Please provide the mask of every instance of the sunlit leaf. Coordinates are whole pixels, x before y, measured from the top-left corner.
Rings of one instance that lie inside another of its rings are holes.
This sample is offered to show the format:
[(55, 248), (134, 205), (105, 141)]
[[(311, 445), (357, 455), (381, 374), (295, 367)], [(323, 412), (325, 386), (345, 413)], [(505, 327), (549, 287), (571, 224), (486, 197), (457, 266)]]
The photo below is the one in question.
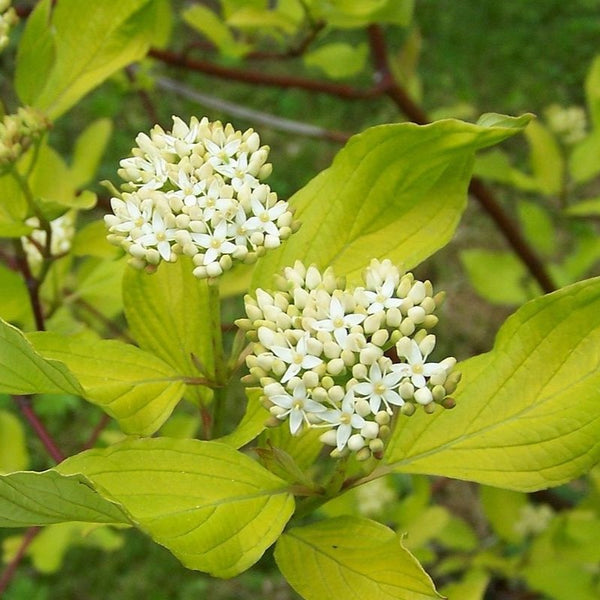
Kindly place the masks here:
[(388, 448), (386, 462), (396, 471), (433, 474), (469, 480), (514, 490), (529, 491), (561, 484), (587, 471), (600, 457), (600, 352), (600, 279), (596, 278), (578, 283), (527, 303), (506, 321), (498, 334), (493, 351), (459, 365), (464, 379), (456, 394), (457, 407), (451, 411), (440, 410), (431, 415), (419, 412), (398, 427)]
[(54, 360), (47, 360), (34, 350), (31, 344), (17, 328), (0, 319), (0, 391), (12, 394), (56, 393), (65, 392), (80, 395), (83, 391), (76, 379), (64, 364)]
[(149, 435), (155, 432), (169, 416), (184, 392), (185, 386), (178, 372), (159, 358), (136, 347), (116, 340), (90, 340), (48, 332), (29, 333), (29, 339), (40, 354), (46, 358), (61, 361), (75, 374), (85, 392), (81, 394), (91, 402), (100, 406), (110, 415), (117, 419), (124, 432), (132, 434)]
[(474, 125), (452, 120), (442, 121), (423, 126), (406, 123), (373, 127), (351, 138), (347, 145), (337, 154), (332, 166), (319, 174), (291, 198), (290, 203), (296, 210), (296, 218), (302, 222), (302, 228), (279, 248), (266, 254), (257, 265), (253, 285), (270, 288), (273, 274), (298, 259), (322, 267), (333, 266), (337, 274), (356, 282), (370, 258), (387, 258), (411, 268), (445, 245), (451, 237), (466, 205), (466, 190), (469, 182), (475, 149), (494, 144), (518, 132), (529, 120), (528, 115), (515, 120), (500, 115), (486, 118), (491, 126)]
[(63, 473), (84, 473), (103, 494), (121, 504), (142, 530), (149, 534), (156, 542), (166, 547), (187, 567), (208, 572), (217, 577), (231, 577), (250, 567), (278, 537), (293, 511), (294, 502), (284, 483), (248, 457), (222, 443), (156, 438), (126, 441), (106, 449), (88, 451), (68, 459), (57, 468)]
[(367, 598), (371, 600), (422, 600), (439, 598), (431, 580), (416, 560), (403, 546), (395, 533), (381, 524), (359, 517), (339, 517), (288, 530), (278, 541), (275, 552), (276, 561), (284, 576), (296, 591), (307, 600), (320, 600), (331, 597), (346, 598)]
[(29, 472), (18, 472), (0, 476), (0, 527), (20, 527), (74, 521), (101, 523), (129, 523), (128, 517), (116, 504), (105, 499), (94, 490), (89, 480), (81, 474), (63, 475), (52, 469), (41, 473)]
[[(78, 0), (63, 0), (50, 8), (50, 1), (39, 3), (28, 22), (19, 49), (16, 78), (18, 95), (24, 104), (29, 104), (44, 111), (53, 119), (58, 118), (83, 96), (117, 70), (143, 57), (151, 43), (156, 24), (156, 11), (162, 3), (151, 0), (131, 0), (125, 3), (118, 0), (107, 0), (82, 3)], [(38, 64), (42, 55), (42, 65)]]
[[(214, 358), (210, 325), (208, 290), (206, 280), (199, 280), (192, 275), (193, 266), (187, 257), (182, 257), (175, 263), (163, 263), (159, 265), (157, 272), (151, 275), (126, 267), (123, 283), (123, 297), (125, 312), (130, 329), (139, 345), (155, 354), (181, 373), (206, 377), (212, 375), (214, 368)], [(199, 400), (210, 398), (196, 387), (188, 391), (196, 394)], [(203, 370), (199, 371), (200, 364)]]

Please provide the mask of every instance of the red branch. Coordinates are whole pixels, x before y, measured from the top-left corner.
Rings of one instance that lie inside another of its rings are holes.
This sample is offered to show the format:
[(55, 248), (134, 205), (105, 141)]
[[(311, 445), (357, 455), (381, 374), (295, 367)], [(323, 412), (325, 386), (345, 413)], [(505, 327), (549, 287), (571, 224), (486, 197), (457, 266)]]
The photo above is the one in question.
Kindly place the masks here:
[(65, 458), (62, 452), (60, 451), (51, 435), (47, 430), (31, 406), (31, 401), (29, 397), (21, 395), (12, 395), (13, 399), (28, 422), (37, 435), (52, 459), (57, 463), (62, 462)]
[(27, 528), (16, 554), (6, 567), (0, 578), (0, 598), (8, 587), (19, 565), (25, 554), (26, 550), (40, 532), (41, 528), (37, 526)]

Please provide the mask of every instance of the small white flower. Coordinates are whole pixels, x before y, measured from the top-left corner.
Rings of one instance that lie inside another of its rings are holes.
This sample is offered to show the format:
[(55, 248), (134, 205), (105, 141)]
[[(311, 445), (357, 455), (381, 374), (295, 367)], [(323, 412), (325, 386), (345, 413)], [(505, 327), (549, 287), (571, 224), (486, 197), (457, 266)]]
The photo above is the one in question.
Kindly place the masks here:
[(328, 318), (317, 321), (313, 327), (318, 331), (324, 331), (333, 332), (333, 335), (340, 347), (345, 348), (348, 335), (350, 328), (360, 324), (366, 317), (366, 315), (352, 313), (346, 315), (342, 303), (337, 297), (333, 296), (330, 302), (328, 314)]
[(176, 229), (167, 228), (163, 218), (155, 209), (152, 216), (152, 222), (145, 224), (142, 228), (142, 234), (136, 239), (136, 243), (146, 248), (151, 247), (156, 247), (160, 255), (164, 260), (169, 261), (171, 257), (171, 242), (175, 240)]
[(249, 173), (248, 157), (247, 153), (241, 153), (237, 159), (233, 159), (227, 164), (222, 164), (214, 167), (216, 171), (226, 178), (230, 179), (230, 184), (237, 193), (244, 185), (246, 185), (253, 189), (259, 185), (259, 180)]
[(396, 389), (403, 375), (392, 370), (388, 373), (385, 369), (382, 371), (378, 362), (374, 362), (370, 367), (368, 376), (366, 382), (360, 382), (353, 387), (354, 392), (368, 398), (372, 413), (376, 414), (379, 410), (382, 401), (390, 413), (390, 404), (401, 406), (405, 403), (400, 396), (395, 390)]
[(123, 201), (117, 198), (111, 198), (111, 205), (116, 216), (120, 221), (110, 226), (111, 232), (129, 233), (134, 229), (141, 229), (145, 224), (150, 224), (152, 217), (152, 207), (151, 202), (145, 202), (134, 201), (131, 195), (127, 200)]
[(364, 290), (364, 294), (370, 302), (367, 311), (370, 315), (390, 308), (397, 308), (401, 306), (404, 300), (394, 297), (395, 287), (393, 278), (388, 277), (380, 287), (378, 287), (376, 291)]
[(359, 430), (364, 426), (366, 422), (364, 418), (355, 412), (355, 402), (353, 388), (346, 392), (340, 409), (331, 409), (324, 413), (319, 415), (319, 418), (337, 427), (336, 434), (336, 442), (337, 450), (341, 451), (347, 443), (352, 433), (352, 429)]
[(408, 364), (404, 363), (394, 365), (392, 369), (402, 377), (409, 377), (413, 385), (417, 388), (422, 388), (426, 386), (427, 382), (426, 378), (430, 377), (441, 370), (445, 368), (438, 363), (425, 363), (428, 354), (423, 355), (416, 341), (409, 338), (405, 337), (400, 339), (397, 345), (397, 351), (399, 358), (405, 359)]
[(310, 425), (310, 423), (308, 415), (313, 414), (321, 415), (327, 410), (325, 406), (307, 397), (307, 392), (304, 384), (300, 382), (294, 388), (291, 397), (288, 393), (276, 394), (268, 397), (273, 404), (285, 410), (276, 417), (282, 420), (289, 416), (290, 431), (294, 436), (299, 430), (303, 421)]
[(206, 249), (203, 264), (207, 265), (216, 261), (222, 254), (231, 254), (236, 251), (237, 246), (228, 239), (227, 234), (227, 225), (226, 221), (221, 221), (214, 229), (213, 233), (191, 233), (189, 237), (199, 246)]
[(206, 149), (208, 157), (208, 162), (216, 168), (222, 165), (228, 165), (234, 158), (241, 144), (241, 139), (237, 138), (230, 141), (223, 140), (220, 144), (208, 139), (204, 140), (204, 145)]
[(270, 349), (276, 356), (289, 365), (281, 379), (283, 384), (299, 373), (301, 369), (308, 370), (313, 368), (322, 363), (322, 359), (309, 353), (308, 346), (308, 333), (299, 339), (295, 347), (273, 346)]

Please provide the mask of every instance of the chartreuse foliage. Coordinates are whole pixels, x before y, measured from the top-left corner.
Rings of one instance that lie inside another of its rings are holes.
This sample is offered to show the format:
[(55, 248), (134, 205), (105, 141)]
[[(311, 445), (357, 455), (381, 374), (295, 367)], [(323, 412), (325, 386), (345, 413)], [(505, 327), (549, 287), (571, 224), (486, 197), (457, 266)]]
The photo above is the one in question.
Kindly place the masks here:
[(466, 361), (461, 367), (465, 383), (455, 395), (460, 411), (438, 413), (430, 418), (419, 414), (405, 427), (397, 429), (388, 448), (386, 460), (393, 469), (405, 472), (438, 474), (517, 490), (530, 491), (564, 483), (589, 470), (600, 458), (600, 416), (597, 412), (600, 358), (596, 350), (600, 341), (600, 278), (578, 283), (528, 303), (506, 321), (499, 333), (493, 351)]
[(291, 528), (278, 540), (275, 552), (277, 564), (288, 581), (306, 600), (318, 600), (329, 597), (360, 597), (378, 600), (428, 600), (442, 597), (435, 590), (431, 581), (414, 557), (403, 547), (400, 538), (390, 529), (374, 521), (353, 517), (337, 517), (302, 527)]
[(164, 22), (163, 0), (133, 0), (125, 3), (117, 0), (108, 0), (96, 6), (90, 3), (81, 3), (74, 0), (58, 3), (53, 8), (50, 0), (39, 2), (29, 20), (19, 47), (16, 77), (16, 88), (22, 102), (44, 111), (50, 118), (55, 119), (63, 114), (84, 95), (116, 71), (145, 55), (151, 43), (165, 37), (164, 28), (169, 24)]
[[(515, 169), (505, 155), (496, 150), (477, 164), (479, 175), (547, 196), (563, 194), (566, 176), (579, 185), (598, 173), (586, 154), (598, 144), (599, 63), (595, 61), (585, 88), (595, 130), (574, 144), (568, 158), (550, 128), (526, 115), (516, 118), (487, 114), (476, 125), (450, 119), (423, 126), (406, 123), (375, 126), (351, 138), (329, 166), (283, 205), (267, 194), (253, 196), (219, 160), (257, 156), (252, 186), (271, 170), (253, 132), (225, 144), (216, 125), (201, 145), (194, 137), (207, 124), (177, 122), (176, 143), (163, 163), (167, 133), (153, 130), (160, 143), (141, 137), (140, 153), (122, 170), (133, 179), (112, 224), (125, 248), (154, 273), (132, 270), (103, 240), (105, 232), (89, 219), (71, 247), (55, 251), (32, 233), (48, 235), (55, 219), (92, 208), (96, 195), (83, 189), (92, 179), (113, 127), (105, 119), (90, 124), (74, 144), (72, 161), (65, 161), (44, 136), (23, 136), (23, 152), (0, 175), (0, 235), (10, 239), (21, 279), (5, 266), (1, 270), (0, 333), (0, 393), (17, 395), (68, 394), (90, 402), (115, 419), (122, 432), (133, 437), (73, 455), (46, 472), (23, 471), (29, 464), (22, 427), (3, 407), (0, 418), (0, 527), (54, 525), (39, 542), (38, 564), (49, 572), (59, 564), (47, 557), (54, 538), (62, 551), (70, 534), (95, 525), (139, 528), (190, 568), (229, 578), (253, 566), (272, 545), (280, 571), (306, 600), (349, 596), (378, 600), (422, 600), (439, 598), (432, 581), (405, 545), (427, 563), (426, 542), (434, 539), (446, 549), (472, 553), (477, 539), (470, 525), (440, 506), (428, 506), (432, 495), (427, 478), (414, 478), (401, 504), (383, 499), (369, 514), (395, 526), (393, 530), (365, 517), (364, 490), (395, 496), (390, 481), (410, 481), (406, 474), (433, 474), (511, 489), (482, 491), (484, 509), (500, 543), (523, 546), (540, 522), (528, 522), (526, 492), (561, 484), (589, 470), (600, 457), (599, 367), (600, 279), (581, 281), (523, 305), (502, 327), (492, 350), (460, 365), (463, 381), (451, 398), (445, 395), (453, 363), (431, 389), (418, 385), (433, 342), (425, 330), (436, 323), (431, 313), (441, 300), (427, 285), (405, 276), (394, 285), (408, 288), (401, 300), (382, 281), (361, 292), (373, 314), (349, 313), (338, 298), (355, 305), (354, 289), (329, 290), (327, 277), (299, 266), (275, 299), (265, 292), (248, 313), (249, 333), (275, 353), (248, 361), (257, 388), (248, 389), (246, 411), (237, 426), (223, 427), (234, 396), (230, 383), (246, 356), (241, 335), (231, 342), (231, 356), (224, 355), (217, 275), (205, 267), (214, 249), (225, 271), (240, 255), (215, 234), (243, 238), (243, 257), (256, 260), (251, 288), (273, 289), (274, 277), (298, 260), (334, 271), (354, 285), (373, 257), (410, 268), (419, 264), (450, 241), (463, 213), (476, 152), (525, 130), (530, 149), (530, 173)], [(27, 20), (19, 46), (15, 85), (19, 100), (34, 107), (50, 124), (107, 78), (169, 37), (167, 0), (83, 2), (41, 0)], [(197, 4), (183, 11), (184, 20), (211, 41), (228, 60), (241, 58), (261, 35), (301, 37), (306, 19), (339, 28), (363, 28), (373, 23), (408, 24), (414, 3), (409, 0), (277, 2), (222, 0), (220, 13)], [(327, 315), (313, 327), (343, 345), (358, 327), (378, 350), (404, 352), (403, 374), (389, 387), (400, 390), (400, 377), (414, 381), (431, 413), (406, 411), (399, 394), (383, 396), (399, 409), (388, 413), (359, 398), (373, 417), (353, 442), (343, 436), (347, 390), (337, 380), (356, 365), (357, 391), (378, 387), (378, 357), (347, 349), (355, 363), (326, 355), (316, 336), (310, 349), (278, 332), (299, 315), (282, 310), (297, 308), (316, 290), (325, 293)], [(597, 561), (600, 520), (592, 503), (568, 515), (534, 514), (549, 529), (535, 539), (525, 567), (487, 556), (507, 577), (516, 573), (537, 588), (567, 597), (557, 575), (545, 582), (541, 565), (559, 559), (565, 579), (581, 578), (573, 594), (592, 599), (595, 584), (584, 560)], [(241, 226), (231, 235), (232, 217), (202, 221), (182, 209), (195, 205), (183, 167), (179, 179), (152, 181), (151, 169), (179, 167), (190, 156), (210, 172), (209, 154), (230, 182), (217, 210), (242, 209)], [(359, 73), (365, 63), (365, 47), (332, 42), (306, 52), (305, 63), (336, 79)], [(316, 411), (338, 427), (332, 457), (323, 457), (320, 428), (302, 432), (304, 393), (288, 398), (272, 380), (267, 394), (264, 373), (279, 375), (282, 384), (306, 375), (293, 391), (311, 388)], [(522, 269), (512, 255), (482, 288), (498, 301), (524, 300), (540, 290), (521, 287)], [(517, 209), (527, 238), (550, 256), (554, 222), (539, 205), (524, 200)], [(125, 312), (128, 342), (102, 339), (68, 312), (79, 300), (92, 305), (102, 323)], [(573, 255), (554, 265), (562, 283), (581, 277), (599, 251), (588, 234)], [(195, 415), (188, 420), (210, 441), (149, 436), (169, 430), (171, 414), (184, 399)], [(481, 598), (489, 578), (484, 558), (480, 564), (464, 564), (465, 578), (447, 588), (451, 595)], [(469, 274), (487, 272), (485, 253), (464, 255)], [(373, 324), (391, 301), (397, 323)], [(35, 263), (18, 240), (26, 234), (40, 256)], [(169, 198), (171, 214), (161, 213), (152, 193)], [(265, 399), (273, 398), (270, 423), (284, 426), (266, 429)], [(594, 199), (564, 214), (593, 212)], [(577, 540), (578, 547), (557, 548), (560, 536)], [(391, 338), (402, 323), (414, 326), (401, 332), (405, 343)], [(332, 406), (317, 403), (317, 390)], [(253, 453), (238, 450), (254, 441)], [(400, 315), (399, 301), (412, 304)], [(196, 279), (194, 270), (213, 279)]]
[(82, 395), (89, 401), (102, 407), (108, 414), (116, 419), (125, 433), (147, 435), (155, 433), (168, 417), (184, 393), (185, 385), (177, 371), (155, 355), (145, 352), (137, 347), (114, 340), (84, 340), (49, 332), (35, 332), (28, 335), (35, 348), (44, 358), (59, 361), (67, 366), (80, 383), (84, 391)]
[(297, 259), (323, 267), (332, 265), (337, 275), (346, 275), (349, 280), (358, 280), (364, 267), (364, 256), (386, 257), (407, 268), (414, 267), (449, 241), (466, 206), (466, 190), (476, 150), (502, 141), (527, 124), (529, 116), (512, 119), (489, 115), (485, 124), (475, 125), (452, 120), (440, 121), (423, 127), (407, 123), (373, 127), (353, 137), (337, 155), (332, 165), (295, 194), (290, 201), (302, 223), (302, 229), (277, 251), (268, 254), (256, 267), (254, 285), (268, 288), (273, 274)]

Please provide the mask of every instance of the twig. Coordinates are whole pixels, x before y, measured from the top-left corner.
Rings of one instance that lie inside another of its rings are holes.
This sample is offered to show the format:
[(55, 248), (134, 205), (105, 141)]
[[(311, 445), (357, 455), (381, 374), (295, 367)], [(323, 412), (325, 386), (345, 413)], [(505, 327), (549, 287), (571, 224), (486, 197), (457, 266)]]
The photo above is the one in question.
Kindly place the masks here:
[(365, 89), (356, 88), (349, 85), (311, 79), (304, 77), (284, 75), (279, 75), (252, 70), (225, 67), (203, 59), (191, 59), (182, 54), (170, 51), (153, 48), (149, 52), (149, 56), (168, 64), (228, 80), (239, 81), (252, 84), (283, 88), (295, 88), (324, 93), (348, 99), (366, 99), (380, 96), (385, 91), (379, 86), (375, 86)]
[(63, 454), (57, 446), (54, 440), (31, 406), (31, 401), (28, 396), (20, 395), (12, 395), (13, 399), (28, 422), (35, 432), (50, 456), (56, 463), (62, 462), (65, 458)]
[[(136, 91), (143, 107), (149, 119), (151, 124), (160, 124), (160, 119), (158, 113), (150, 96), (145, 89), (138, 87)], [(125, 69), (126, 75), (130, 82), (135, 85), (136, 79), (136, 69), (131, 65)]]
[(283, 118), (267, 113), (244, 107), (229, 101), (197, 91), (174, 80), (166, 77), (156, 77), (155, 84), (162, 89), (172, 91), (176, 94), (198, 103), (207, 108), (225, 112), (234, 116), (245, 119), (257, 124), (262, 124), (277, 130), (290, 132), (299, 135), (328, 140), (338, 143), (345, 143), (349, 137), (348, 133), (334, 131), (292, 120)]
[(82, 447), (82, 450), (86, 450), (91, 448), (94, 446), (102, 432), (110, 422), (111, 418), (105, 413), (103, 413), (98, 423), (95, 427), (91, 433), (89, 438)]
[(37, 526), (34, 526), (27, 529), (24, 535), (20, 545), (15, 555), (6, 567), (0, 578), (0, 598), (4, 592), (5, 592), (28, 548), (35, 538), (41, 531), (41, 527)]

